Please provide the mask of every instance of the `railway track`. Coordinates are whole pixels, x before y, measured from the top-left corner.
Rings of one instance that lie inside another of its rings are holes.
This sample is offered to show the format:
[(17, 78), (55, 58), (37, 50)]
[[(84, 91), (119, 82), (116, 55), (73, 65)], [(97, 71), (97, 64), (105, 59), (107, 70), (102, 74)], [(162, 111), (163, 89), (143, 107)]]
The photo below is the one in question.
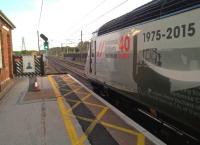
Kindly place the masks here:
[[(120, 96), (120, 94), (112, 93), (108, 94), (113, 97), (109, 97), (105, 95), (100, 92), (101, 88), (95, 88), (95, 92), (99, 94), (100, 96), (113, 105), (136, 122), (145, 128), (153, 134), (168, 144), (172, 145), (174, 144), (179, 145), (177, 144), (186, 145), (198, 145), (199, 143), (198, 139), (174, 127), (170, 125), (166, 122), (162, 120), (159, 120), (153, 117), (147, 112), (137, 107), (135, 108), (132, 106), (138, 106), (137, 104), (127, 103), (131, 100), (126, 99), (125, 100), (123, 96)], [(90, 84), (89, 80), (88, 79), (84, 73), (84, 68), (81, 66), (61, 59), (49, 57), (49, 62), (58, 72), (59, 73), (63, 74), (64, 73), (69, 73), (76, 78), (90, 89), (94, 89)], [(129, 109), (132, 108), (131, 110)]]
[(68, 65), (72, 65), (70, 66), (75, 67), (81, 70), (85, 70), (85, 65), (80, 64), (72, 62), (72, 61), (65, 59), (58, 59), (61, 61), (68, 64)]
[(84, 72), (84, 66), (79, 64), (74, 64), (76, 63), (71, 62), (56, 58), (57, 57), (48, 57), (48, 61), (50, 66), (54, 68), (57, 72), (57, 74), (64, 74), (68, 73), (79, 80), (82, 83), (90, 89), (92, 90), (92, 87), (87, 77)]
[(53, 57), (48, 57), (48, 62), (49, 60), (50, 66), (51, 64), (53, 68), (54, 67), (58, 73), (68, 73), (70, 72), (84, 78), (84, 79), (88, 79), (87, 78), (84, 72), (84, 66), (79, 64), (73, 63), (69, 61), (67, 61)]

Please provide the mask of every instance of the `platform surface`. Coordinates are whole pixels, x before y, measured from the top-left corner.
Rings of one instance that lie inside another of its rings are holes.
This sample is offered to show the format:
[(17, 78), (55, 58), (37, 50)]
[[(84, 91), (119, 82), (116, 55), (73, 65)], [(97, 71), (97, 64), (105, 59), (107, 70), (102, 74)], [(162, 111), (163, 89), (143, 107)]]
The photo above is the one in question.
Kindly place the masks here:
[(57, 99), (58, 106), (65, 124), (66, 131), (69, 136), (72, 145), (82, 144), (86, 144), (86, 141), (93, 145), (149, 145), (158, 144), (160, 145), (164, 143), (152, 135), (147, 131), (137, 124), (131, 120), (111, 105), (106, 102), (101, 98), (97, 95), (92, 92), (70, 75), (54, 75), (48, 77), (52, 85), (56, 95)]
[(38, 82), (40, 87), (40, 91), (35, 92), (31, 91), (32, 79), (26, 78), (20, 78), (15, 80), (15, 84), (9, 92), (3, 98), (0, 102), (0, 145), (66, 145), (71, 144), (70, 140), (66, 135), (65, 128), (57, 104), (55, 96), (50, 83), (47, 77), (38, 78)]
[(37, 80), (39, 87), (39, 91), (32, 91), (34, 90), (33, 86), (36, 79), (34, 78), (20, 78), (15, 80), (16, 82), (12, 88), (0, 102), (0, 145), (152, 145), (156, 144), (160, 145), (165, 144), (134, 122), (114, 107), (85, 87), (85, 86), (69, 75), (51, 75), (47, 77), (38, 77)]

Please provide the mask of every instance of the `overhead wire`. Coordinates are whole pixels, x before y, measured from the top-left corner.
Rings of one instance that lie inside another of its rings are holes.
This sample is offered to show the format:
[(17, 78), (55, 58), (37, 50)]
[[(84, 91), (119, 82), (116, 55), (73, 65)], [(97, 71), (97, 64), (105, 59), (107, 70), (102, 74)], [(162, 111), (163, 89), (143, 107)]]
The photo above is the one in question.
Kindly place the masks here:
[(96, 11), (98, 8), (99, 7), (108, 0), (104, 0), (102, 1), (97, 5), (90, 11), (82, 18), (82, 20), (86, 19), (86, 17), (90, 15), (91, 13), (92, 15), (92, 12)]
[(98, 17), (89, 23), (84, 26), (85, 27), (86, 27), (92, 24), (101, 18), (108, 14), (114, 10), (118, 8), (127, 2), (129, 0), (126, 0), (122, 2), (111, 9), (107, 11), (103, 14)]
[(121, 6), (127, 2), (129, 1), (127, 0), (126, 0), (122, 2), (111, 9), (102, 14), (93, 20), (81, 27), (75, 31), (74, 32), (76, 33), (72, 34), (72, 36), (77, 33), (79, 33), (80, 29), (82, 30), (86, 27), (87, 27), (92, 24), (96, 22), (100, 19), (113, 11)]
[(38, 20), (38, 28), (37, 26), (38, 30), (39, 30), (41, 18), (43, 9), (43, 0), (42, 1), (40, 11), (39, 19)]
[[(82, 17), (81, 21), (85, 20), (86, 18), (99, 8), (102, 4), (106, 2), (108, 0), (103, 0), (92, 9)], [(77, 22), (78, 23), (74, 25), (74, 23), (72, 27), (70, 27), (70, 31), (71, 30), (77, 26), (81, 24)], [(79, 21), (80, 23), (80, 20)]]
[(38, 50), (40, 54), (40, 45), (39, 34), (39, 30), (41, 18), (43, 9), (43, 0), (42, 1), (40, 11), (40, 13), (38, 21), (37, 34), (37, 40)]

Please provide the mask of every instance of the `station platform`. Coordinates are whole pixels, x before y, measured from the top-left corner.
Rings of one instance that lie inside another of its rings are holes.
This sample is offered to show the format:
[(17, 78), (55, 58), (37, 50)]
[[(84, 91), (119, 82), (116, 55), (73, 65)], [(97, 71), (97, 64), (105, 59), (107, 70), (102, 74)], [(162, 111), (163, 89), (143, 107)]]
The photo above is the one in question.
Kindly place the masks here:
[(66, 130), (66, 134), (70, 140), (71, 145), (119, 145), (152, 145), (156, 144), (159, 145), (165, 144), (163, 142), (154, 136), (146, 130), (119, 111), (100, 97), (86, 87), (76, 79), (69, 75), (49, 75), (48, 78), (54, 90), (57, 102), (64, 124)]
[[(50, 75), (46, 77), (37, 77), (27, 78), (29, 77), (16, 78), (13, 86), (0, 101), (0, 145), (79, 145), (155, 145), (153, 144), (163, 145), (164, 143), (115, 108), (71, 76), (67, 74), (61, 75)], [(39, 88), (36, 90), (34, 84), (37, 79), (37, 81)]]

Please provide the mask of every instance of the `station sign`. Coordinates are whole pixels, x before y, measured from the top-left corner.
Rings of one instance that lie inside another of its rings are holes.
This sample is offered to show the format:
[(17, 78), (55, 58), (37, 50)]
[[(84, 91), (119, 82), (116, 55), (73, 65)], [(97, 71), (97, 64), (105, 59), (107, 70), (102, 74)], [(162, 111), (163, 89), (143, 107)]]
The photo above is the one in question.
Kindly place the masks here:
[(24, 56), (22, 57), (23, 61), (23, 73), (35, 73), (35, 69), (34, 56)]

